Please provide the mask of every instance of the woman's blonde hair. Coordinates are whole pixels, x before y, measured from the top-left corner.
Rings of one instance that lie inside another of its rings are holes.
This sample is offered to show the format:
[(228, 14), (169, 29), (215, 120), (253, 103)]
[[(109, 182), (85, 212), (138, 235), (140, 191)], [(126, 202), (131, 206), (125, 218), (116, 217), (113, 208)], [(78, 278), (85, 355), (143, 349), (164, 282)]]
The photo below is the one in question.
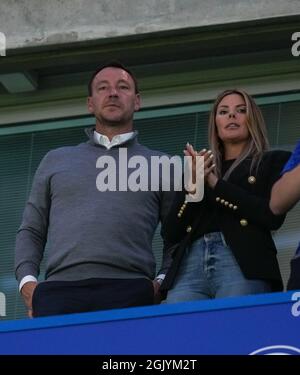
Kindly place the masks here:
[(252, 158), (252, 161), (250, 169), (250, 174), (255, 165), (256, 167), (256, 172), (264, 152), (268, 150), (269, 146), (265, 123), (261, 111), (251, 96), (244, 91), (239, 89), (233, 89), (231, 90), (226, 90), (219, 95), (215, 101), (210, 114), (208, 135), (209, 137), (209, 144), (215, 158), (216, 167), (215, 168), (216, 174), (218, 178), (222, 178), (222, 162), (224, 158), (224, 146), (222, 140), (219, 138), (215, 121), (218, 107), (223, 98), (229, 95), (234, 94), (240, 95), (244, 100), (246, 104), (246, 122), (249, 133), (249, 142), (243, 151), (234, 162), (223, 177), (226, 181), (232, 172), (241, 162), (247, 158)]

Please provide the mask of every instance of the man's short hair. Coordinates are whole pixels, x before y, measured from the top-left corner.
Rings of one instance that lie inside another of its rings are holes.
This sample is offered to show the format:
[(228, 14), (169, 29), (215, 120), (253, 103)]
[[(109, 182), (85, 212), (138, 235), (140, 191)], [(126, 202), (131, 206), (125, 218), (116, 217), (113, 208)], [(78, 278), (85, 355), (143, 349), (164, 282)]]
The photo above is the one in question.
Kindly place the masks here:
[(137, 80), (131, 70), (126, 67), (121, 63), (117, 61), (111, 61), (97, 68), (92, 75), (88, 83), (88, 95), (91, 96), (92, 96), (92, 84), (95, 77), (99, 72), (106, 68), (110, 68), (109, 67), (113, 68), (117, 68), (121, 69), (125, 71), (130, 75), (133, 80), (135, 89), (135, 93), (138, 94), (139, 92)]

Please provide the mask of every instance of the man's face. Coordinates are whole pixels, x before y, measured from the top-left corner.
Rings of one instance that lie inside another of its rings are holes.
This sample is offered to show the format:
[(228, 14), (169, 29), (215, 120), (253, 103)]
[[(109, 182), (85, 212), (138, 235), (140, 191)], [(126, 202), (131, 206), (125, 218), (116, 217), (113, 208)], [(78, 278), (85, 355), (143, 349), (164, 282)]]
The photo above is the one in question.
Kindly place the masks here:
[(120, 68), (108, 67), (100, 71), (95, 77), (92, 83), (92, 95), (88, 97), (88, 109), (90, 113), (94, 114), (99, 123), (104, 123), (110, 126), (127, 124), (132, 121), (134, 112), (139, 110), (140, 106), (140, 95), (135, 93), (135, 88), (133, 79), (127, 72)]

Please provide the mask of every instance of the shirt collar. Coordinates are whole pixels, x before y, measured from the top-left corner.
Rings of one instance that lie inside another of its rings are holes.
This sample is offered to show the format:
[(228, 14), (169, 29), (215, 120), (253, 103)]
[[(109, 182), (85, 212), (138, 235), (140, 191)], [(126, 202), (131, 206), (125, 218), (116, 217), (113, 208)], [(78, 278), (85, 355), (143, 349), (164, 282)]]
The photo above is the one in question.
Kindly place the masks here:
[(117, 146), (121, 144), (126, 142), (131, 139), (135, 137), (135, 132), (131, 132), (115, 135), (110, 142), (109, 138), (107, 136), (97, 132), (98, 131), (94, 131), (94, 142), (103, 146), (107, 149), (109, 149), (113, 147), (113, 146)]

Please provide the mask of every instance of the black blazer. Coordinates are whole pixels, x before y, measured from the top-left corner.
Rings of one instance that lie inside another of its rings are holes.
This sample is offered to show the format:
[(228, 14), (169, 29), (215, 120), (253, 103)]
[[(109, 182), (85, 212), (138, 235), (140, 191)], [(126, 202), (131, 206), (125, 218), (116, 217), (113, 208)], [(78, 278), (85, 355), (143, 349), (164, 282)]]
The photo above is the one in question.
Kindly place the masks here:
[(168, 243), (172, 245), (181, 241), (181, 245), (173, 254), (173, 263), (162, 285), (162, 291), (167, 290), (171, 287), (185, 249), (190, 243), (197, 233), (202, 232), (207, 217), (211, 210), (217, 207), (218, 222), (227, 244), (231, 249), (245, 277), (249, 279), (263, 279), (271, 282), (273, 291), (282, 290), (283, 286), (276, 254), (276, 248), (270, 232), (279, 228), (283, 223), (285, 215), (275, 216), (269, 208), (269, 203), (272, 186), (280, 176), (280, 172), (290, 156), (290, 152), (282, 151), (271, 151), (265, 153), (256, 172), (256, 168), (250, 174), (251, 158), (245, 159), (232, 173), (227, 181), (220, 179), (213, 190), (206, 186), (203, 201), (195, 203), (184, 203), (186, 192), (178, 192), (169, 213), (163, 228)]

